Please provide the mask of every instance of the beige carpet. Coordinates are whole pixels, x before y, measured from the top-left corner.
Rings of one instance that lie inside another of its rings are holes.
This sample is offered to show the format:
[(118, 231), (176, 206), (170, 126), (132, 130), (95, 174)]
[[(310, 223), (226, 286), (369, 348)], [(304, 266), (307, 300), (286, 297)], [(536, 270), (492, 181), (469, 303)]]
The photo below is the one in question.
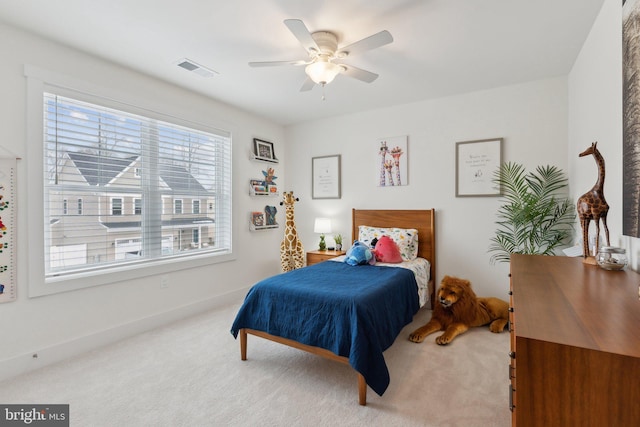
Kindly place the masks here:
[(231, 305), (149, 332), (118, 343), (0, 383), (0, 403), (69, 403), (72, 426), (402, 426), (458, 426), (471, 427), (510, 426), (510, 412), (507, 405), (509, 333), (493, 334), (485, 328), (477, 328), (458, 338), (447, 347), (436, 346), (431, 335), (422, 345), (407, 341), (408, 332), (427, 321), (431, 314), (429, 310), (421, 310), (385, 354), (391, 377), (391, 384), (382, 398), (368, 388), (368, 406), (357, 405), (357, 377), (350, 367), (255, 337), (249, 337), (248, 360), (243, 362), (239, 357), (239, 344), (228, 332), (239, 305)]

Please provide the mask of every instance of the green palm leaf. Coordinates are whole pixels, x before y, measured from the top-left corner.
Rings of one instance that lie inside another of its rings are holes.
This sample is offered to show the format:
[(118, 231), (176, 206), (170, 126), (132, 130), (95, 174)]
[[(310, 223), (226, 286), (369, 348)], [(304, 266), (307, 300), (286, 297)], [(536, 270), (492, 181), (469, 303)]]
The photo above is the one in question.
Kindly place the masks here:
[(553, 255), (556, 248), (564, 243), (572, 234), (575, 217), (575, 209), (572, 202), (565, 196), (568, 181), (561, 169), (554, 166), (538, 166), (534, 172), (526, 173), (524, 166), (510, 162), (501, 164), (500, 168), (494, 173), (493, 182), (501, 188), (503, 204), (497, 211), (496, 234), (489, 247), (489, 252), (493, 252), (491, 262), (509, 262), (511, 253)]

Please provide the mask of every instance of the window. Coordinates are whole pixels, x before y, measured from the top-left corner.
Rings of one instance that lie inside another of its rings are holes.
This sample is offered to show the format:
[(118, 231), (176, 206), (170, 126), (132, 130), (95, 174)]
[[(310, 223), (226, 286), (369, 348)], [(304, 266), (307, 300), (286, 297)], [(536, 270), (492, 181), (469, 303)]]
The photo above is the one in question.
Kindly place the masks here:
[[(174, 119), (164, 120), (161, 114), (100, 98), (45, 85), (43, 100), (44, 134), (44, 267), (45, 279), (80, 278), (90, 274), (108, 273), (126, 266), (127, 271), (169, 259), (180, 261), (199, 260), (204, 255), (218, 256), (231, 253), (231, 138), (229, 133)], [(213, 209), (197, 218), (164, 216), (164, 203), (172, 203), (176, 214), (183, 213), (183, 199), (192, 199), (194, 212), (200, 213), (200, 200), (206, 200)], [(181, 230), (188, 231), (194, 242), (208, 241), (208, 246), (194, 248), (179, 238)], [(77, 200), (77, 211), (80, 216), (68, 215), (68, 200)], [(62, 205), (62, 214), (54, 209)]]
[(200, 214), (200, 200), (193, 200), (192, 203), (192, 213), (195, 214)]
[(142, 211), (142, 200), (139, 198), (134, 198), (134, 215), (141, 215)]
[(181, 214), (183, 213), (182, 204), (182, 200), (180, 199), (175, 199), (174, 202), (174, 214)]
[(123, 204), (122, 202), (122, 198), (112, 198), (111, 201), (111, 215), (114, 216), (118, 216), (122, 215), (122, 208)]

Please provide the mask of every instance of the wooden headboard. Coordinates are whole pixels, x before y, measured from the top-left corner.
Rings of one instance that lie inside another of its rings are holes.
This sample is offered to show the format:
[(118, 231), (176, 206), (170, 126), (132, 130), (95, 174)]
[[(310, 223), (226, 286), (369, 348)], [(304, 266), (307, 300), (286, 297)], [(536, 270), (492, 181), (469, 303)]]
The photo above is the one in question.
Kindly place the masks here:
[(429, 288), (431, 308), (433, 307), (435, 292), (436, 269), (435, 242), (435, 209), (423, 210), (364, 210), (352, 209), (352, 241), (358, 239), (358, 226), (363, 225), (375, 227), (384, 227), (413, 228), (418, 230), (418, 239), (419, 243), (418, 252), (418, 256), (427, 259), (430, 263), (431, 268)]

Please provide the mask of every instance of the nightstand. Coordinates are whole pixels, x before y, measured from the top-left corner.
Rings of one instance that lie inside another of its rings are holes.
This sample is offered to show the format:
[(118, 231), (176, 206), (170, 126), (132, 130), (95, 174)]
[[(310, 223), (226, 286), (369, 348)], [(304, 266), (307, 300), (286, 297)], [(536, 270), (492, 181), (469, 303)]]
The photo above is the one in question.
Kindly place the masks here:
[(308, 251), (306, 254), (306, 261), (308, 266), (339, 256), (344, 255), (347, 251), (326, 250), (324, 251), (317, 250), (313, 251)]

